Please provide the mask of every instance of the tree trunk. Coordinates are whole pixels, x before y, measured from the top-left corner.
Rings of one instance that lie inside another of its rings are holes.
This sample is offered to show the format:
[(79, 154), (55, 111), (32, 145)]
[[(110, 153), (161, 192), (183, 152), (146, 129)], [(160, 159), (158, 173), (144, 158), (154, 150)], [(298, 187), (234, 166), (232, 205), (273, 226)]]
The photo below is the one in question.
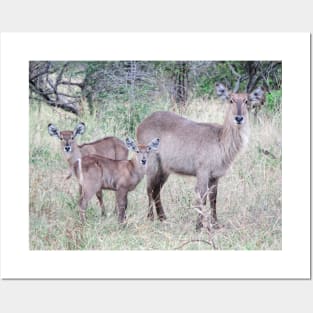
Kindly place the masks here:
[(177, 63), (176, 61), (175, 72), (175, 78), (174, 93), (174, 97), (176, 104), (180, 106), (184, 106), (186, 104), (188, 96), (187, 90), (188, 74), (188, 63), (184, 61), (178, 61)]

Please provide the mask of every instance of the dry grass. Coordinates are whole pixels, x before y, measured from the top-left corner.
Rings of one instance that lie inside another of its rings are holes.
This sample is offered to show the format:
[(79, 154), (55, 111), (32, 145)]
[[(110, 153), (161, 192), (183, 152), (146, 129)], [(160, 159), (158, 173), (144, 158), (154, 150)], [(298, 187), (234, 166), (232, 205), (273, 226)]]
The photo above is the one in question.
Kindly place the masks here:
[[(151, 222), (146, 219), (147, 211), (147, 199), (144, 179), (135, 190), (129, 194), (129, 205), (127, 211), (127, 224), (123, 227), (117, 224), (117, 216), (113, 213), (114, 203), (114, 192), (104, 191), (104, 196), (107, 214), (106, 218), (100, 218), (100, 209), (95, 198), (91, 202), (87, 211), (88, 222), (84, 226), (80, 223), (77, 204), (78, 198), (78, 184), (75, 178), (64, 180), (67, 173), (67, 164), (63, 161), (58, 141), (48, 135), (47, 128), (48, 123), (52, 122), (63, 128), (72, 129), (78, 121), (77, 117), (42, 106), (41, 110), (32, 108), (30, 114), (30, 231), (30, 249), (39, 250), (57, 250), (61, 249), (98, 250), (143, 250), (194, 249), (271, 250), (281, 249), (282, 243), (281, 196), (281, 117), (278, 113), (274, 115), (261, 112), (258, 123), (251, 121), (251, 135), (249, 145), (236, 159), (226, 176), (220, 179), (217, 203), (217, 212), (220, 222), (225, 226), (220, 229), (213, 231), (210, 236), (205, 232), (195, 232), (195, 222), (197, 214), (193, 207), (195, 178), (171, 175), (162, 192), (163, 201), (168, 219), (164, 222), (155, 221)], [(223, 122), (223, 104), (219, 103), (198, 101), (190, 104), (184, 114), (194, 120), (218, 122)], [(116, 121), (88, 117), (84, 120), (88, 128), (81, 140), (87, 141), (99, 138), (104, 135), (114, 135), (124, 138), (124, 130), (116, 125)]]

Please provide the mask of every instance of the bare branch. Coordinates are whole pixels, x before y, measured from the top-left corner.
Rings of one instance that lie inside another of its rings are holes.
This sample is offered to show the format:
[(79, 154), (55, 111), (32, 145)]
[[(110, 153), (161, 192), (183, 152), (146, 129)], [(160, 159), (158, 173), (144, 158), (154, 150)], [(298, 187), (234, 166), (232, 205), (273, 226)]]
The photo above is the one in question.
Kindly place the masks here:
[(236, 93), (237, 93), (240, 87), (240, 83), (248, 78), (248, 75), (242, 75), (237, 72), (235, 68), (231, 63), (227, 62), (227, 64), (229, 68), (233, 75), (237, 77), (237, 80), (233, 89), (233, 92)]
[(227, 64), (229, 68), (233, 75), (237, 77), (237, 79), (241, 79), (241, 75), (237, 72), (236, 71), (234, 67), (231, 63), (227, 62)]
[(63, 85), (76, 86), (82, 89), (84, 88), (84, 84), (82, 81), (82, 83), (67, 81), (61, 81), (60, 80), (59, 85)]
[[(73, 113), (78, 114), (78, 109), (80, 105), (80, 96), (71, 94), (71, 91), (68, 87), (68, 90), (62, 88), (62, 92), (57, 91), (60, 84), (65, 85), (66, 79), (64, 79), (66, 69), (68, 68), (69, 62), (65, 62), (60, 66), (58, 62), (44, 61), (40, 61), (38, 62), (34, 61), (30, 62), (29, 71), (29, 86), (30, 90), (36, 94), (44, 101), (51, 106), (59, 107), (65, 110)], [(73, 85), (75, 84), (70, 81), (66, 83), (69, 85)]]
[[(41, 71), (37, 73), (31, 73), (30, 74), (30, 80), (35, 80), (41, 76), (49, 74), (52, 74), (56, 72), (54, 71), (49, 71), (49, 70), (48, 66), (47, 68), (45, 68)], [(31, 74), (33, 74), (33, 76), (31, 76)]]
[(77, 96), (64, 93), (60, 92), (58, 92), (58, 95), (70, 98), (80, 99), (80, 96)]
[(56, 79), (56, 86), (60, 83), (64, 72), (68, 65), (68, 62), (66, 62), (63, 66)]
[(205, 240), (197, 239), (194, 239), (187, 241), (182, 244), (179, 246), (173, 249), (176, 250), (183, 248), (186, 245), (190, 243), (196, 242), (200, 242), (204, 243), (208, 245), (211, 245), (215, 251), (217, 249), (215, 245), (213, 240), (211, 240), (211, 242)]

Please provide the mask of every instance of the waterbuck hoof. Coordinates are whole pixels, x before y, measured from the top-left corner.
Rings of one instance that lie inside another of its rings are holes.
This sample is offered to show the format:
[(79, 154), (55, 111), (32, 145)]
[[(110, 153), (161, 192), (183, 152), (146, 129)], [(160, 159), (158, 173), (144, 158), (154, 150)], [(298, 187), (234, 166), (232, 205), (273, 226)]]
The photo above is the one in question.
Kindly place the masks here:
[(203, 224), (201, 223), (197, 223), (196, 226), (196, 231), (199, 232), (200, 232), (203, 227)]
[(125, 229), (127, 224), (127, 222), (125, 219), (123, 222), (119, 222), (118, 225), (119, 229)]
[(164, 214), (162, 215), (161, 216), (160, 214), (159, 219), (161, 222), (167, 219), (166, 215)]
[(212, 228), (216, 230), (223, 228), (225, 225), (220, 223), (216, 221), (212, 224)]
[(209, 232), (212, 230), (213, 226), (213, 225), (207, 222), (203, 223), (202, 221), (197, 221), (196, 226), (196, 231), (198, 232), (202, 231)]
[(151, 221), (155, 220), (154, 219), (154, 214), (153, 213), (151, 214), (150, 212), (147, 216), (147, 218)]
[(123, 216), (119, 216), (118, 219), (119, 224), (123, 224), (121, 225), (126, 224), (126, 220), (127, 218), (125, 213)]
[(86, 223), (86, 215), (85, 211), (80, 211), (80, 220), (83, 225)]

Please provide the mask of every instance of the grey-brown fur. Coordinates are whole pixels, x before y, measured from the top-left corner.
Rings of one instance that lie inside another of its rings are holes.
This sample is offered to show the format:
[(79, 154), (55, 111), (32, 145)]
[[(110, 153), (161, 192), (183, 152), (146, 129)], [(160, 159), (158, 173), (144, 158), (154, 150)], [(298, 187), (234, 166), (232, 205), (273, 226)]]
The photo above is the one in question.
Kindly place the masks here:
[[(155, 137), (159, 137), (161, 142), (158, 153), (150, 157), (149, 164), (147, 168), (147, 190), (149, 201), (149, 210), (148, 217), (154, 219), (153, 206), (154, 201), (159, 220), (162, 220), (166, 218), (161, 201), (160, 192), (162, 187), (171, 173), (175, 173), (186, 175), (196, 176), (197, 180), (195, 190), (198, 197), (199, 208), (202, 209), (206, 203), (206, 196), (209, 195), (211, 210), (211, 216), (213, 224), (217, 221), (216, 208), (217, 187), (219, 178), (225, 174), (237, 154), (248, 141), (249, 128), (247, 107), (248, 99), (248, 94), (230, 94), (228, 98), (229, 103), (223, 125), (208, 123), (198, 123), (182, 117), (176, 114), (169, 112), (155, 112), (148, 117), (141, 123), (137, 129), (137, 140), (141, 142), (146, 142)], [(197, 228), (202, 227), (205, 221), (207, 228), (210, 225), (203, 218), (203, 214), (200, 214), (197, 223)]]
[[(265, 96), (267, 91), (264, 87), (260, 86), (261, 87), (258, 87), (250, 93), (249, 92), (248, 99), (247, 108), (249, 112), (253, 112), (254, 114), (254, 118), (256, 119), (258, 113), (261, 109), (265, 102)], [(225, 100), (229, 99), (229, 97), (232, 93), (221, 83), (216, 83), (215, 86), (215, 90), (216, 94), (220, 99)]]
[[(48, 131), (51, 136), (54, 136), (60, 139), (61, 147), (64, 157), (68, 163), (70, 171), (66, 179), (69, 179), (72, 175), (73, 171), (73, 167), (76, 161), (81, 158), (92, 154), (96, 154), (105, 157), (116, 160), (127, 160), (128, 156), (128, 150), (124, 142), (117, 138), (112, 136), (103, 138), (96, 141), (78, 145), (76, 141), (76, 136), (84, 134), (85, 128), (85, 123), (79, 123), (73, 131), (59, 131), (55, 125), (51, 124), (48, 125)], [(102, 215), (105, 215), (105, 210), (101, 190), (97, 195), (98, 200), (102, 210)]]
[(127, 193), (134, 190), (143, 177), (145, 173), (146, 164), (149, 158), (150, 152), (157, 149), (159, 144), (159, 139), (152, 140), (150, 144), (147, 145), (135, 144), (133, 140), (127, 139), (126, 144), (130, 150), (135, 151), (136, 155), (130, 160), (114, 160), (96, 155), (85, 156), (75, 162), (74, 167), (74, 171), (80, 185), (81, 193), (79, 202), (81, 221), (85, 222), (85, 212), (89, 201), (95, 194), (98, 195), (104, 189), (116, 191), (116, 198), (118, 213), (118, 220), (121, 224), (125, 218), (125, 211), (127, 207)]

